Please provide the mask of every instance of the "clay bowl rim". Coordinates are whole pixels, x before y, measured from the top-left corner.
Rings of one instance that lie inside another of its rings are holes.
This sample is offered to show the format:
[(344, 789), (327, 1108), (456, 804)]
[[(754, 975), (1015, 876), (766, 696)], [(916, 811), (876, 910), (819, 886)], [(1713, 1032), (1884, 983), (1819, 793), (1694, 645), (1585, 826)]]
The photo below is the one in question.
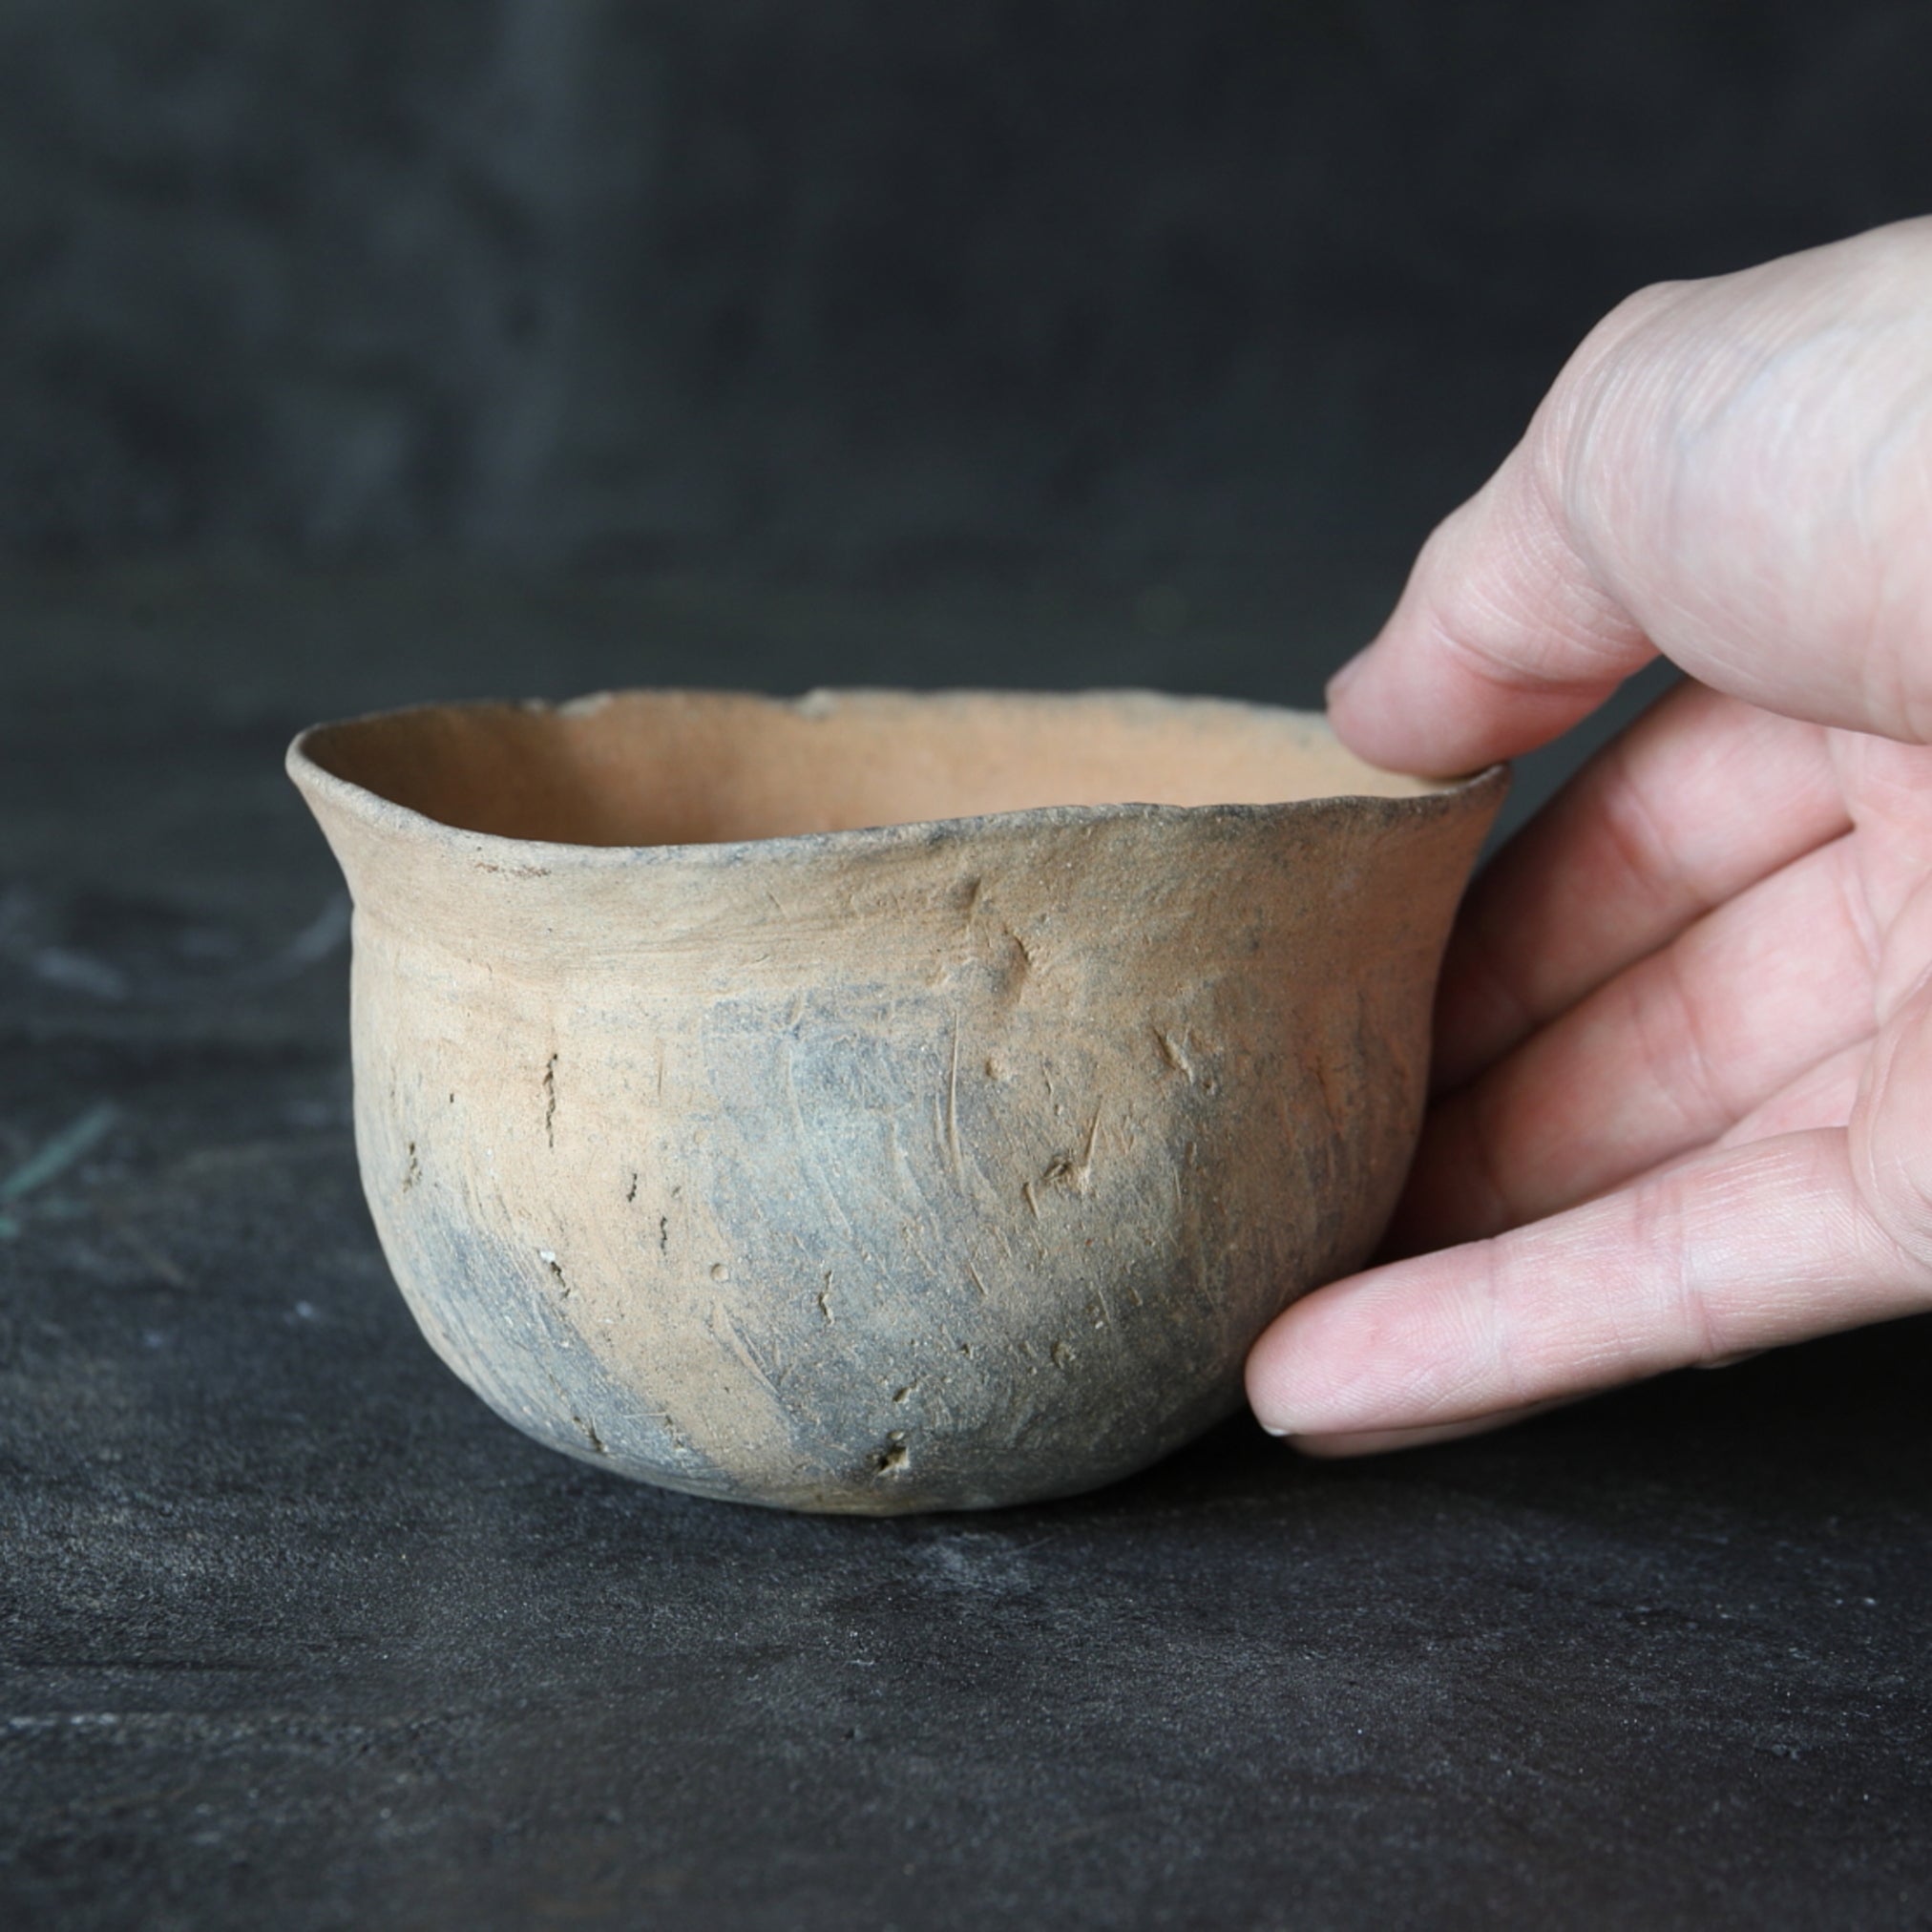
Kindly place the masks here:
[(318, 722), (300, 730), (286, 749), (284, 768), (299, 788), (328, 800), (373, 830), (520, 861), (529, 871), (630, 869), (648, 864), (706, 864), (728, 868), (758, 856), (797, 860), (928, 846), (998, 830), (1135, 820), (1151, 823), (1269, 820), (1317, 813), (1341, 804), (1373, 808), (1393, 819), (1437, 817), (1507, 785), (1509, 768), (1504, 761), (1446, 778), (1398, 772), (1425, 789), (1396, 794), (1341, 790), (1284, 801), (1176, 805), (1148, 801), (1030, 807), (1000, 811), (728, 840), (609, 845), (530, 838), (472, 830), (431, 815), (331, 771), (309, 752), (313, 740), (357, 726), (438, 713), (513, 711), (565, 717), (591, 711), (617, 698), (660, 696), (748, 699), (800, 709), (817, 702), (881, 697), (921, 702), (971, 697), (1026, 701), (1149, 700), (1159, 704), (1215, 706), (1307, 722), (1327, 731), (1327, 713), (1253, 700), (1124, 686), (1038, 689), (971, 686), (921, 688), (872, 685), (815, 686), (790, 697), (727, 686), (612, 686), (557, 702), (540, 698), (430, 701)]

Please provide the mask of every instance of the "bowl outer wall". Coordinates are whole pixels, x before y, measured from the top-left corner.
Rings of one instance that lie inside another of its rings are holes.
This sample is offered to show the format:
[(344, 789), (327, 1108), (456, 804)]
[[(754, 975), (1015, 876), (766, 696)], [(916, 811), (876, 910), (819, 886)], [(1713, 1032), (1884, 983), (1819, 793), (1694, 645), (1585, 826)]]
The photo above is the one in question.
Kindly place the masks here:
[(356, 900), (352, 1021), (358, 1153), (372, 1215), (395, 1276), (432, 1346), (495, 1410), (543, 1442), (622, 1473), (715, 1498), (862, 1514), (991, 1505), (1084, 1490), (1155, 1460), (1235, 1407), (1247, 1346), (1290, 1299), (1360, 1263), (1391, 1213), (1420, 1124), (1433, 985), (1455, 906), (1505, 784), (1500, 771), (1420, 798), (1334, 798), (1275, 807), (1074, 808), (727, 846), (612, 850), (519, 843), (435, 824), (291, 760)]

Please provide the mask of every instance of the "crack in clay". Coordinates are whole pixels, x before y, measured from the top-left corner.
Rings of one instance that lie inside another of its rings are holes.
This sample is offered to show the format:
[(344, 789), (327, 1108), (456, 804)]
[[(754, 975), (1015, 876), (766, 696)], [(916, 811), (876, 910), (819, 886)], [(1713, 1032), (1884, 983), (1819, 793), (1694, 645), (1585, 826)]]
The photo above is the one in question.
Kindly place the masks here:
[[(1077, 1162), (1071, 1155), (1060, 1155), (1051, 1162), (1040, 1178), (1045, 1182), (1068, 1187), (1074, 1192), (1083, 1196), (1090, 1191), (1102, 1109), (1097, 1103), (1083, 1154)], [(1038, 1208), (1029, 1195), (1029, 1205), (1033, 1205), (1037, 1217)]]
[(568, 1298), (571, 1291), (562, 1267), (556, 1253), (547, 1250), (538, 1250), (538, 1258), (544, 1262), (557, 1287), (560, 1298)]
[(963, 1183), (963, 1165), (960, 1147), (957, 1116), (957, 1089), (959, 1040), (959, 1019), (956, 1011), (953, 1020), (946, 1113), (947, 1141), (955, 1177)]
[[(1327, 1055), (1314, 1056), (1314, 1068), (1317, 1087), (1324, 1113), (1332, 1129), (1338, 1129), (1346, 1117), (1344, 1107), (1335, 1091), (1334, 1077)], [(1295, 1137), (1291, 1129), (1291, 1139)]]
[(555, 1121), (556, 1109), (556, 1070), (559, 1056), (553, 1052), (547, 1063), (542, 1082), (545, 1099), (545, 1130), (547, 1144), (551, 1149), (555, 1150)]
[[(609, 1458), (610, 1453), (597, 1429), (576, 1408), (563, 1385), (553, 1372), (544, 1367), (542, 1373), (567, 1412), (572, 1423), (584, 1438), (591, 1450), (599, 1457)], [(665, 1420), (668, 1428), (670, 1419), (666, 1416)]]

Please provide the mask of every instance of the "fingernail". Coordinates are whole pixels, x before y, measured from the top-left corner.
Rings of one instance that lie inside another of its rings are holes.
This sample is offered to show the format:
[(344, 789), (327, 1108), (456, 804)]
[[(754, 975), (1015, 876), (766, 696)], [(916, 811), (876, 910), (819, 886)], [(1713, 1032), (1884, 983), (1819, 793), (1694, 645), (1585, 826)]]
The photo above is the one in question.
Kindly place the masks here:
[(1277, 1426), (1264, 1421), (1259, 1424), (1266, 1434), (1278, 1439), (1286, 1438), (1290, 1433), (1287, 1428)]

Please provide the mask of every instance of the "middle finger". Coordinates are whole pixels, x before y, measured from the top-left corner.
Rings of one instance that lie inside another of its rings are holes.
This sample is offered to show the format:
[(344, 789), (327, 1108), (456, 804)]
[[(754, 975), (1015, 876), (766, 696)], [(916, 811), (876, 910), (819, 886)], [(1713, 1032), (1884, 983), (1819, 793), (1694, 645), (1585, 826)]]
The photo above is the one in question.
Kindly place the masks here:
[(1873, 1021), (1873, 944), (1861, 914), (1853, 836), (1815, 850), (1699, 920), (1670, 945), (1622, 972), (1468, 1085), (1438, 1101), (1427, 1121), (1412, 1178), (1391, 1236), (1393, 1252), (1480, 1238), (1564, 1208), (1716, 1137), (1814, 1066), (1869, 1035)]
[(1826, 732), (1817, 726), (1776, 716), (1692, 682), (1676, 687), (1594, 759), (1497, 857), (1474, 885), (1445, 956), (1437, 1017), (1434, 1083), (1439, 1092), (1460, 1083), (1632, 962), (1667, 943), (1704, 914), (1845, 830), (1851, 823)]

